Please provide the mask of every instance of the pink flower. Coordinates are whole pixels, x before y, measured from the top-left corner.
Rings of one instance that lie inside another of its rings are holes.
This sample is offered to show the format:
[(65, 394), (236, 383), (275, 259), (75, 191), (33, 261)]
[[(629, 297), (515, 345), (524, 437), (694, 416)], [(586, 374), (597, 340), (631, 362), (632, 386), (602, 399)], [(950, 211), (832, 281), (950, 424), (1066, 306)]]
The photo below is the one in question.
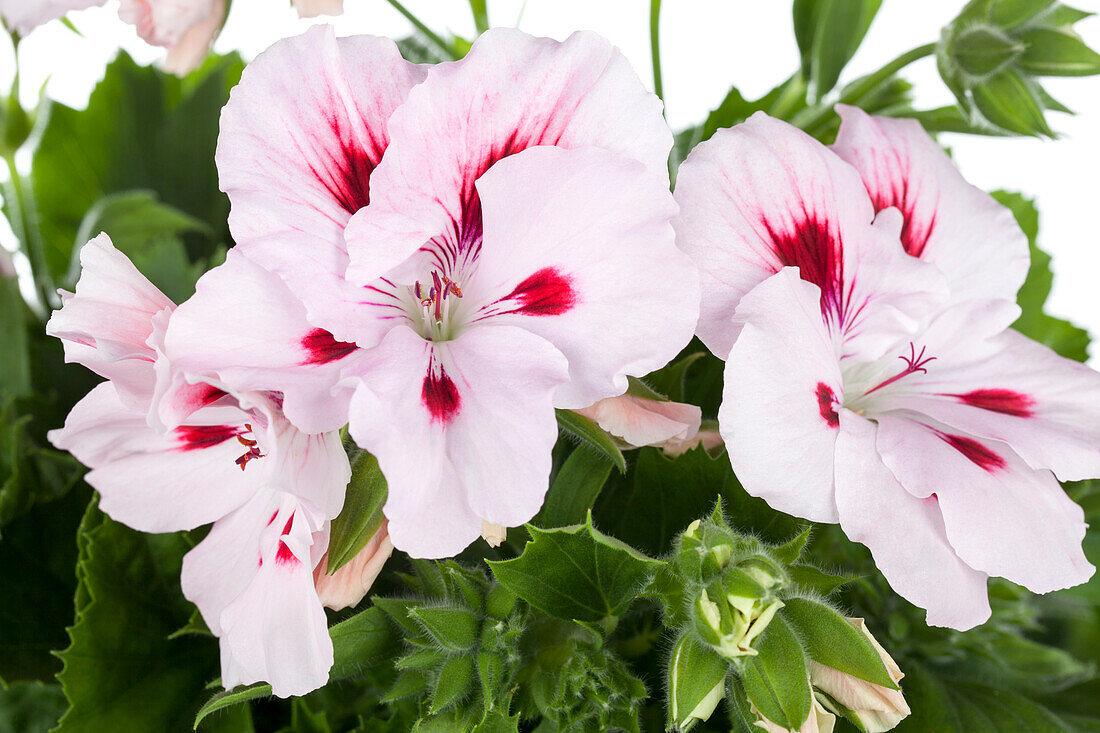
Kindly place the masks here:
[(305, 18), (315, 17), (321, 15), (339, 15), (343, 13), (343, 0), (293, 0), (293, 4), (300, 17)]
[(8, 28), (25, 36), (38, 26), (61, 17), (71, 10), (79, 10), (103, 4), (104, 0), (0, 0), (0, 15)]
[(633, 447), (651, 446), (679, 448), (690, 441), (698, 434), (701, 421), (701, 409), (694, 405), (649, 399), (625, 393), (620, 395), (603, 399), (588, 407), (574, 411), (595, 422), (607, 432)]
[(135, 26), (140, 37), (149, 44), (170, 49), (163, 65), (165, 70), (181, 76), (198, 67), (205, 58), (211, 44), (221, 28), (225, 15), (225, 0), (121, 0), (119, 11), (120, 19)]
[[(655, 97), (647, 93), (623, 57), (601, 38), (580, 33), (563, 44), (504, 29), (483, 34), (463, 61), (422, 71), (401, 61), (391, 43), (368, 38), (335, 39), (318, 29), (273, 49), (251, 66), (224, 115), (218, 165), (233, 207), (230, 222), (241, 253), (280, 275), (305, 305), (307, 319), (338, 342), (360, 347), (342, 362), (343, 383), (355, 389), (349, 415), (352, 437), (378, 457), (390, 487), (385, 512), (394, 546), (418, 556), (438, 557), (456, 554), (493, 525), (516, 526), (536, 514), (545, 492), (557, 427), (552, 407), (579, 408), (625, 391), (627, 374), (640, 375), (665, 364), (688, 339), (697, 315), (697, 282), (690, 261), (675, 249), (669, 222), (676, 209), (667, 191), (665, 161), (672, 140)], [(287, 69), (321, 80), (307, 88), (286, 85)]]
[(324, 605), (335, 610), (356, 606), (368, 592), (392, 553), (394, 548), (387, 531), (387, 525), (384, 520), (381, 526), (357, 555), (333, 574), (326, 573), (328, 554), (318, 563), (312, 575), (318, 595)]
[(868, 545), (881, 571), (900, 594), (928, 610), (928, 623), (966, 629), (989, 618), (986, 577), (1000, 575), (1041, 593), (1082, 583), (1094, 572), (1079, 548), (1085, 529), (1082, 511), (1066, 496), (1057, 481), (1100, 476), (1100, 375), (1008, 329), (1019, 309), (1005, 299), (977, 300), (946, 290), (939, 269), (908, 254), (902, 243), (903, 217), (893, 208), (877, 213), (857, 171), (811, 138), (783, 123), (760, 115), (698, 147), (680, 169), (677, 196), (683, 210), (677, 225), (680, 245), (697, 259), (712, 296), (728, 285), (721, 307), (711, 304), (699, 334), (716, 354), (728, 355), (720, 423), (733, 466), (745, 488), (780, 510), (821, 522), (839, 522), (850, 538)]
[[(64, 340), (66, 356), (109, 378), (74, 406), (62, 429), (51, 431), (49, 438), (56, 447), (69, 451), (92, 469), (85, 478), (101, 494), (100, 507), (111, 517), (137, 529), (152, 532), (186, 530), (215, 521), (211, 534), (190, 555), (206, 569), (188, 575), (185, 562), (184, 593), (198, 605), (211, 629), (221, 636), (225, 685), (269, 679), (279, 694), (296, 694), (325, 684), (332, 648), (312, 580), (312, 571), (327, 545), (327, 522), (339, 512), (351, 470), (338, 433), (310, 434), (301, 432), (284, 417), (278, 392), (238, 391), (202, 374), (217, 374), (216, 363), (194, 375), (178, 372), (164, 353), (164, 336), (175, 307), (102, 234), (81, 249), (82, 274), (75, 294), (62, 293), (64, 306), (50, 320), (46, 331)], [(283, 682), (284, 668), (307, 658), (313, 661), (297, 673), (309, 676), (312, 686), (303, 689), (300, 677)], [(277, 561), (268, 571), (257, 573), (257, 560), (271, 556)], [(278, 506), (280, 535), (264, 528), (273, 523)], [(292, 551), (301, 568), (295, 568), (286, 553)]]

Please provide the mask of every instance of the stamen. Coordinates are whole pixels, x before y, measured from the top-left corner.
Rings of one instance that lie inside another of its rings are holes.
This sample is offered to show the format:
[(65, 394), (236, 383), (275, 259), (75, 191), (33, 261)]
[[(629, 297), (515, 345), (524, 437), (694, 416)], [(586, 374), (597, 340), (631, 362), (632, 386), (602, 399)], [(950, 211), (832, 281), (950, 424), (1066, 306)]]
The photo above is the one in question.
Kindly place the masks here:
[(923, 358), (927, 347), (922, 347), (921, 353), (917, 354), (913, 342), (910, 342), (911, 353), (909, 357), (902, 355), (898, 357), (906, 363), (906, 368), (898, 374), (880, 383), (863, 394), (866, 396), (909, 375), (917, 372), (924, 373), (928, 373), (924, 365), (938, 358), (934, 357)]
[[(243, 437), (244, 433), (236, 435), (236, 438), (240, 443), (248, 448), (247, 452), (243, 454), (235, 460), (235, 463), (244, 471), (249, 461), (259, 458), (264, 458), (266, 454), (261, 453), (256, 440)], [(254, 430), (251, 424), (245, 423), (245, 433), (250, 433)]]
[(414, 285), (414, 293), (422, 306), (426, 308), (432, 308), (434, 317), (437, 322), (442, 322), (442, 308), (443, 302), (450, 293), (458, 298), (462, 298), (462, 291), (458, 284), (447, 277), (440, 277), (438, 272), (433, 271), (432, 276), (434, 285), (430, 288), (426, 297), (424, 295), (424, 290), (418, 280)]

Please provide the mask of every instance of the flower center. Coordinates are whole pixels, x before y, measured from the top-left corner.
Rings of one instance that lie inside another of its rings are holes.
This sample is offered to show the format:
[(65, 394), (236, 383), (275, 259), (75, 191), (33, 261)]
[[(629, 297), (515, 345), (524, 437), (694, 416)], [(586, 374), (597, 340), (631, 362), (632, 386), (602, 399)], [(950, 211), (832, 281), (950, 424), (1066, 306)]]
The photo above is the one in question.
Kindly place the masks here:
[(902, 371), (895, 375), (881, 382), (864, 393), (864, 396), (868, 396), (874, 392), (917, 372), (922, 373), (927, 373), (927, 369), (923, 366), (938, 358), (936, 357), (925, 357), (926, 346), (922, 348), (919, 354), (916, 353), (914, 343), (910, 341), (910, 348), (911, 352), (908, 357), (902, 355), (898, 357), (904, 361), (906, 365)]
[(454, 336), (452, 333), (450, 311), (457, 307), (457, 301), (464, 296), (458, 283), (443, 275), (434, 269), (431, 273), (431, 284), (427, 286), (416, 280), (412, 292), (422, 308), (422, 335), (429, 340), (438, 341), (448, 340)]
[(253, 430), (251, 423), (245, 423), (246, 430), (236, 435), (236, 439), (248, 450), (234, 461), (244, 471), (247, 465), (251, 460), (265, 457), (266, 455), (261, 452), (257, 441), (254, 439), (243, 437), (248, 434), (252, 434)]

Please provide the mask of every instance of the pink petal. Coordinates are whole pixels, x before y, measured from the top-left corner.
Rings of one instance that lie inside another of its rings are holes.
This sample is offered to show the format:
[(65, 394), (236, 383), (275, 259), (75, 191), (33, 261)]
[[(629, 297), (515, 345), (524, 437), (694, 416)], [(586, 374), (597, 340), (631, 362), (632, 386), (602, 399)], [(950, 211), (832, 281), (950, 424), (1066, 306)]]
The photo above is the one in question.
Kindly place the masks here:
[(914, 267), (899, 244), (900, 220), (886, 218), (872, 227), (874, 209), (857, 172), (818, 142), (792, 126), (759, 113), (746, 122), (718, 133), (710, 140), (698, 146), (680, 168), (675, 195), (682, 211), (675, 221), (678, 245), (694, 258), (702, 277), (702, 306), (698, 334), (716, 356), (725, 357), (736, 339), (740, 328), (731, 322), (740, 299), (758, 284), (784, 267), (798, 267), (802, 277), (820, 288), (820, 311), (834, 333), (850, 341), (861, 339), (860, 350), (875, 354), (884, 346), (881, 331), (895, 334), (900, 316), (919, 316), (942, 295), (941, 276), (931, 268)]
[(858, 170), (878, 212), (891, 206), (901, 210), (905, 220), (901, 239), (908, 253), (938, 266), (949, 279), (953, 300), (1001, 298), (1013, 301), (1028, 272), (1029, 252), (1027, 240), (1010, 211), (984, 192), (966, 182), (948, 156), (917, 121), (870, 116), (856, 107), (837, 105), (842, 122), (833, 150)]
[(334, 610), (340, 610), (358, 605), (366, 595), (392, 553), (394, 548), (388, 533), (387, 524), (384, 520), (382, 525), (366, 545), (352, 560), (332, 574), (326, 573), (327, 554), (318, 564), (314, 570), (314, 583), (319, 597), (323, 605)]
[(736, 317), (744, 328), (726, 363), (722, 404), (719, 413), (720, 430), (728, 447), (731, 464), (748, 493), (762, 497), (775, 509), (820, 522), (838, 522), (833, 493), (833, 456), (837, 433), (839, 404), (844, 398), (841, 374), (830, 337), (820, 317), (819, 288), (799, 278), (798, 270), (786, 267), (741, 298)]
[(62, 429), (51, 431), (49, 437), (54, 446), (68, 451), (92, 469), (85, 478), (101, 495), (100, 507), (114, 519), (142, 531), (161, 532), (193, 528), (222, 517), (248, 500), (260, 487), (265, 473), (250, 465), (243, 472), (236, 461), (247, 449), (235, 437), (245, 432), (243, 424), (250, 416), (235, 407), (211, 406), (196, 412), (184, 425), (164, 435), (147, 426), (145, 413), (126, 407), (110, 382), (98, 385), (72, 409)]
[(136, 26), (139, 35), (143, 40), (152, 45), (167, 47), (173, 46), (194, 26), (202, 22), (210, 16), (215, 0), (121, 0), (119, 8), (119, 16), (121, 20)]
[(370, 200), (369, 179), (388, 145), (387, 119), (425, 72), (402, 59), (393, 41), (364, 35), (337, 39), (329, 26), (316, 26), (300, 36), (278, 42), (249, 64), (223, 112), (217, 155), (221, 186), (231, 200), (230, 227), (242, 253), (284, 278), (291, 290), (313, 310), (343, 312), (345, 305), (362, 299), (358, 290), (341, 284), (347, 261), (343, 233), (349, 218)]
[[(893, 409), (911, 409), (978, 437), (1005, 442), (1033, 468), (1052, 470), (1061, 480), (1076, 480), (1100, 476), (1100, 374), (1087, 366), (1058, 356), (1052, 350), (1010, 329), (988, 339), (976, 332), (965, 334), (965, 339), (951, 338), (954, 332), (945, 329), (944, 333), (930, 333), (926, 339), (931, 353), (942, 356), (908, 393), (890, 399)], [(972, 322), (979, 318), (964, 306), (943, 316)]]
[(660, 100), (646, 90), (624, 56), (605, 40), (591, 33), (576, 33), (564, 42), (532, 37), (514, 29), (496, 28), (482, 34), (462, 61), (432, 67), (425, 82), (414, 89), (389, 122), (394, 145), (372, 178), (373, 205), (350, 222), (347, 239), (352, 261), (348, 278), (365, 285), (388, 271), (429, 241), (464, 255), (478, 248), (482, 234), (480, 205), (473, 185), (496, 161), (539, 144), (572, 148), (594, 146), (616, 151), (641, 161), (652, 174), (664, 177), (672, 138), (662, 116)]
[[(876, 448), (895, 477), (915, 497), (937, 496), (948, 538), (957, 555), (970, 566), (987, 574), (1005, 577), (1039, 594), (1084, 583), (1095, 572), (1080, 549), (1086, 526), (1081, 508), (1068, 498), (1052, 474), (1031, 469), (1006, 444), (980, 441), (903, 418), (880, 416)], [(981, 446), (978, 455), (969, 446)]]
[(601, 428), (629, 444), (637, 447), (663, 444), (670, 441), (679, 443), (689, 440), (697, 434), (701, 420), (701, 410), (698, 406), (670, 401), (661, 401), (642, 398), (627, 394), (606, 398), (576, 412), (596, 422)]
[(0, 0), (0, 15), (3, 19), (6, 26), (24, 36), (28, 34), (38, 26), (62, 16), (72, 10), (78, 10), (102, 4), (105, 0)]
[(352, 401), (350, 430), (357, 443), (377, 457), (389, 484), (389, 497), (384, 509), (394, 546), (416, 557), (444, 557), (456, 554), (481, 535), (483, 521), (514, 527), (530, 519), (539, 509), (548, 484), (551, 450), (558, 433), (552, 403), (553, 390), (567, 378), (567, 361), (550, 344), (527, 331), (509, 326), (471, 327), (452, 341), (428, 343), (406, 326), (396, 328), (362, 359), (363, 379)]
[(946, 533), (938, 502), (933, 498), (920, 499), (907, 492), (883, 463), (876, 448), (876, 425), (844, 408), (840, 413), (840, 427), (836, 445), (836, 503), (841, 525), (848, 538), (868, 546), (877, 566), (895, 591), (914, 604), (927, 610), (927, 624), (965, 630), (985, 622), (991, 614), (986, 589), (987, 574), (971, 568), (955, 553)]
[(572, 150), (538, 146), (498, 162), (477, 181), (486, 231), (469, 297), (485, 293), (486, 302), (478, 318), (519, 326), (548, 340), (568, 358), (571, 381), (556, 392), (555, 406), (580, 409), (602, 398), (621, 394), (627, 387), (626, 375), (641, 376), (666, 364), (689, 342), (698, 318), (698, 278), (692, 261), (675, 247), (670, 220), (676, 208), (663, 177), (647, 172), (640, 162), (596, 148)]
[(53, 313), (46, 327), (47, 334), (61, 339), (65, 347), (66, 360), (80, 363), (98, 374), (114, 381), (121, 397), (135, 407), (147, 405), (153, 389), (154, 375), (152, 364), (156, 358), (156, 350), (147, 343), (153, 332), (153, 317), (163, 311), (171, 312), (175, 305), (140, 273), (123, 253), (116, 250), (107, 234), (100, 234), (80, 249), (81, 275), (74, 294), (63, 294), (63, 307)]
[(337, 429), (346, 424), (351, 390), (337, 388), (341, 370), (354, 356), (356, 345), (336, 341), (330, 333), (309, 323), (304, 307), (279, 277), (265, 270), (235, 250), (230, 251), (224, 264), (206, 273), (197, 283), (196, 294), (173, 313), (165, 339), (166, 354), (176, 370), (199, 376), (213, 376), (235, 391), (271, 390), (283, 393), (283, 410), (291, 422), (304, 432), (319, 433)]

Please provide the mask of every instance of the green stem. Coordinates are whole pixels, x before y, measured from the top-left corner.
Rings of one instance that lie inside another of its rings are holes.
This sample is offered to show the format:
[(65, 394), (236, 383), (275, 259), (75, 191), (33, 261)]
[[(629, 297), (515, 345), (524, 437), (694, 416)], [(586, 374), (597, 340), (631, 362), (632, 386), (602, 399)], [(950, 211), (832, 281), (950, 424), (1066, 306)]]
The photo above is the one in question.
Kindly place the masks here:
[(804, 130), (812, 130), (827, 120), (833, 112), (834, 104), (852, 104), (858, 101), (887, 81), (903, 68), (918, 60), (934, 54), (936, 47), (936, 43), (929, 43), (913, 49), (901, 55), (875, 72), (853, 82), (835, 102), (815, 105), (806, 109), (792, 117), (791, 123)]
[(56, 292), (56, 286), (51, 275), (34, 218), (33, 208), (12, 154), (5, 156), (10, 178), (8, 185), (10, 196), (8, 209), (11, 219), (10, 223), (31, 266), (36, 290), (43, 306), (52, 309), (60, 305)]
[(663, 89), (660, 56), (659, 23), (661, 0), (651, 0), (650, 15), (650, 40), (654, 82), (654, 90), (657, 96), (663, 100)]
[(414, 15), (397, 0), (386, 0), (392, 6), (402, 15), (421, 33), (443, 52), (445, 56), (456, 61), (458, 57), (453, 48)]
[(470, 0), (470, 4), (475, 24), (478, 34), (486, 32), (490, 27), (486, 0)]

